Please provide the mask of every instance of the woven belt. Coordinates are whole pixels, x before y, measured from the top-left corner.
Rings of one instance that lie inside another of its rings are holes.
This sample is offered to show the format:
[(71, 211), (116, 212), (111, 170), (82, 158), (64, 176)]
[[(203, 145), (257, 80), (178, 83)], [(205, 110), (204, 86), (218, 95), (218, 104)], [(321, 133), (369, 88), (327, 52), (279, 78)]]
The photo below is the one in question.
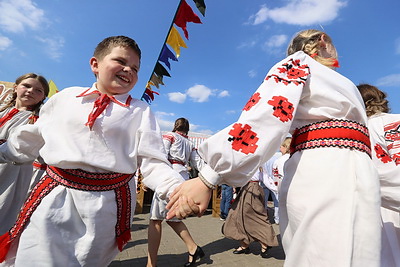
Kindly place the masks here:
[(134, 174), (108, 173), (94, 173), (76, 169), (62, 169), (51, 166), (47, 166), (46, 175), (39, 181), (31, 192), (28, 198), (22, 208), (16, 222), (10, 231), (0, 237), (0, 262), (4, 262), (12, 242), (21, 234), (25, 227), (31, 216), (38, 206), (43, 198), (47, 195), (56, 187), (60, 185), (79, 190), (90, 191), (105, 191), (114, 190), (117, 204), (117, 222), (115, 228), (116, 239), (119, 250), (122, 251), (123, 247), (130, 239), (131, 197), (130, 190), (128, 182), (130, 181)]
[(185, 166), (185, 163), (183, 162), (182, 161), (169, 159), (169, 162), (172, 164), (179, 164)]
[(327, 147), (335, 147), (359, 150), (366, 153), (371, 157), (371, 148), (369, 134), (367, 127), (357, 122), (351, 121), (334, 119), (336, 120), (331, 120), (323, 121), (307, 125), (301, 128), (296, 129), (292, 137), (291, 149), (291, 154), (293, 154), (297, 151), (308, 149), (322, 148)]

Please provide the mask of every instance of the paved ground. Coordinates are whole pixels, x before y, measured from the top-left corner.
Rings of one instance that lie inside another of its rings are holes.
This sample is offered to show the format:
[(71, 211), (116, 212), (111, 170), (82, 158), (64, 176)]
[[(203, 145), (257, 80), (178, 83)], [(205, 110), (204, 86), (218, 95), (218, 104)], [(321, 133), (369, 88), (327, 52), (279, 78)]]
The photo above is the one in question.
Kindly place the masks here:
[[(191, 217), (184, 221), (196, 242), (202, 247), (206, 255), (196, 266), (205, 266), (209, 265), (216, 266), (227, 266), (231, 267), (238, 266), (244, 267), (251, 266), (259, 266), (282, 267), (284, 260), (284, 253), (281, 246), (272, 248), (270, 252), (271, 257), (266, 259), (262, 258), (259, 254), (261, 249), (259, 243), (254, 243), (250, 244), (251, 254), (234, 255), (232, 251), (238, 246), (239, 242), (225, 238), (221, 233), (221, 229), (223, 222), (217, 217), (211, 216), (211, 211), (207, 211), (201, 218)], [(147, 258), (147, 230), (149, 217), (149, 213), (135, 215), (132, 230), (132, 240), (108, 267), (146, 266)], [(169, 267), (182, 266), (187, 261), (188, 257), (185, 245), (168, 225), (164, 221), (163, 226), (163, 234), (158, 257), (158, 267)], [(274, 224), (275, 233), (279, 233), (278, 225)]]

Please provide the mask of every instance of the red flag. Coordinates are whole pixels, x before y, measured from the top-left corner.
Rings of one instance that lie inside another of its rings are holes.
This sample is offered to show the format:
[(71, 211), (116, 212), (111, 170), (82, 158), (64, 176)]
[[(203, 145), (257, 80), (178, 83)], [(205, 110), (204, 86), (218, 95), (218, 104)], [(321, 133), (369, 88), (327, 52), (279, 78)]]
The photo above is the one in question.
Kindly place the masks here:
[(189, 22), (198, 23), (202, 23), (199, 17), (195, 14), (191, 8), (186, 2), (185, 0), (182, 0), (181, 4), (178, 11), (174, 21), (175, 24), (183, 30), (185, 35), (186, 39), (188, 39), (188, 32), (186, 28), (186, 23)]

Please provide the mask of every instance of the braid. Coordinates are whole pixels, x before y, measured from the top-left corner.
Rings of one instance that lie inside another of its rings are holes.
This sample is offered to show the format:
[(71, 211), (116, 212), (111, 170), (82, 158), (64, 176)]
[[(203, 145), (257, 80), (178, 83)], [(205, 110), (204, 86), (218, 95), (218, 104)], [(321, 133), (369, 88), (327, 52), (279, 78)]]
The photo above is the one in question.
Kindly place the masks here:
[(305, 30), (298, 33), (292, 40), (288, 47), (287, 51), (287, 55), (290, 55), (296, 52), (301, 51), (305, 52), (307, 54), (323, 65), (330, 67), (334, 65), (334, 59), (330, 58), (325, 58), (318, 55), (321, 38), (322, 35), (326, 36), (327, 39), (330, 43), (331, 41), (330, 37), (323, 32), (322, 31), (310, 29), (311, 30)]

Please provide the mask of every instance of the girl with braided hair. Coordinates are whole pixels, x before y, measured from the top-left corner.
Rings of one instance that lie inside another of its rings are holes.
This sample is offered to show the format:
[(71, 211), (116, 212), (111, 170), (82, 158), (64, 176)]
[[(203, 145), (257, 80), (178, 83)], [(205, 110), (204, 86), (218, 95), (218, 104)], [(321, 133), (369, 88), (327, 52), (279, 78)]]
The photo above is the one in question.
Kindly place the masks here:
[(325, 32), (310, 29), (302, 31), (295, 35), (288, 46), (287, 57), (276, 64), (269, 70), (263, 82), (244, 107), (238, 121), (210, 137), (199, 146), (199, 154), (207, 164), (199, 170), (199, 178), (186, 181), (175, 190), (167, 207), (171, 216), (184, 217), (191, 213), (201, 214), (206, 208), (211, 195), (211, 189), (217, 184), (227, 184), (231, 186), (243, 186), (262, 164), (271, 158), (287, 135), (292, 134), (291, 155), (284, 167), (285, 177), (282, 182), (279, 193), (280, 232), (286, 257), (284, 267), (331, 266), (351, 267), (360, 266), (378, 267), (380, 263), (380, 199), (378, 177), (371, 160), (371, 150), (364, 104), (361, 96), (353, 82), (334, 70), (338, 67), (338, 55), (331, 39)]

